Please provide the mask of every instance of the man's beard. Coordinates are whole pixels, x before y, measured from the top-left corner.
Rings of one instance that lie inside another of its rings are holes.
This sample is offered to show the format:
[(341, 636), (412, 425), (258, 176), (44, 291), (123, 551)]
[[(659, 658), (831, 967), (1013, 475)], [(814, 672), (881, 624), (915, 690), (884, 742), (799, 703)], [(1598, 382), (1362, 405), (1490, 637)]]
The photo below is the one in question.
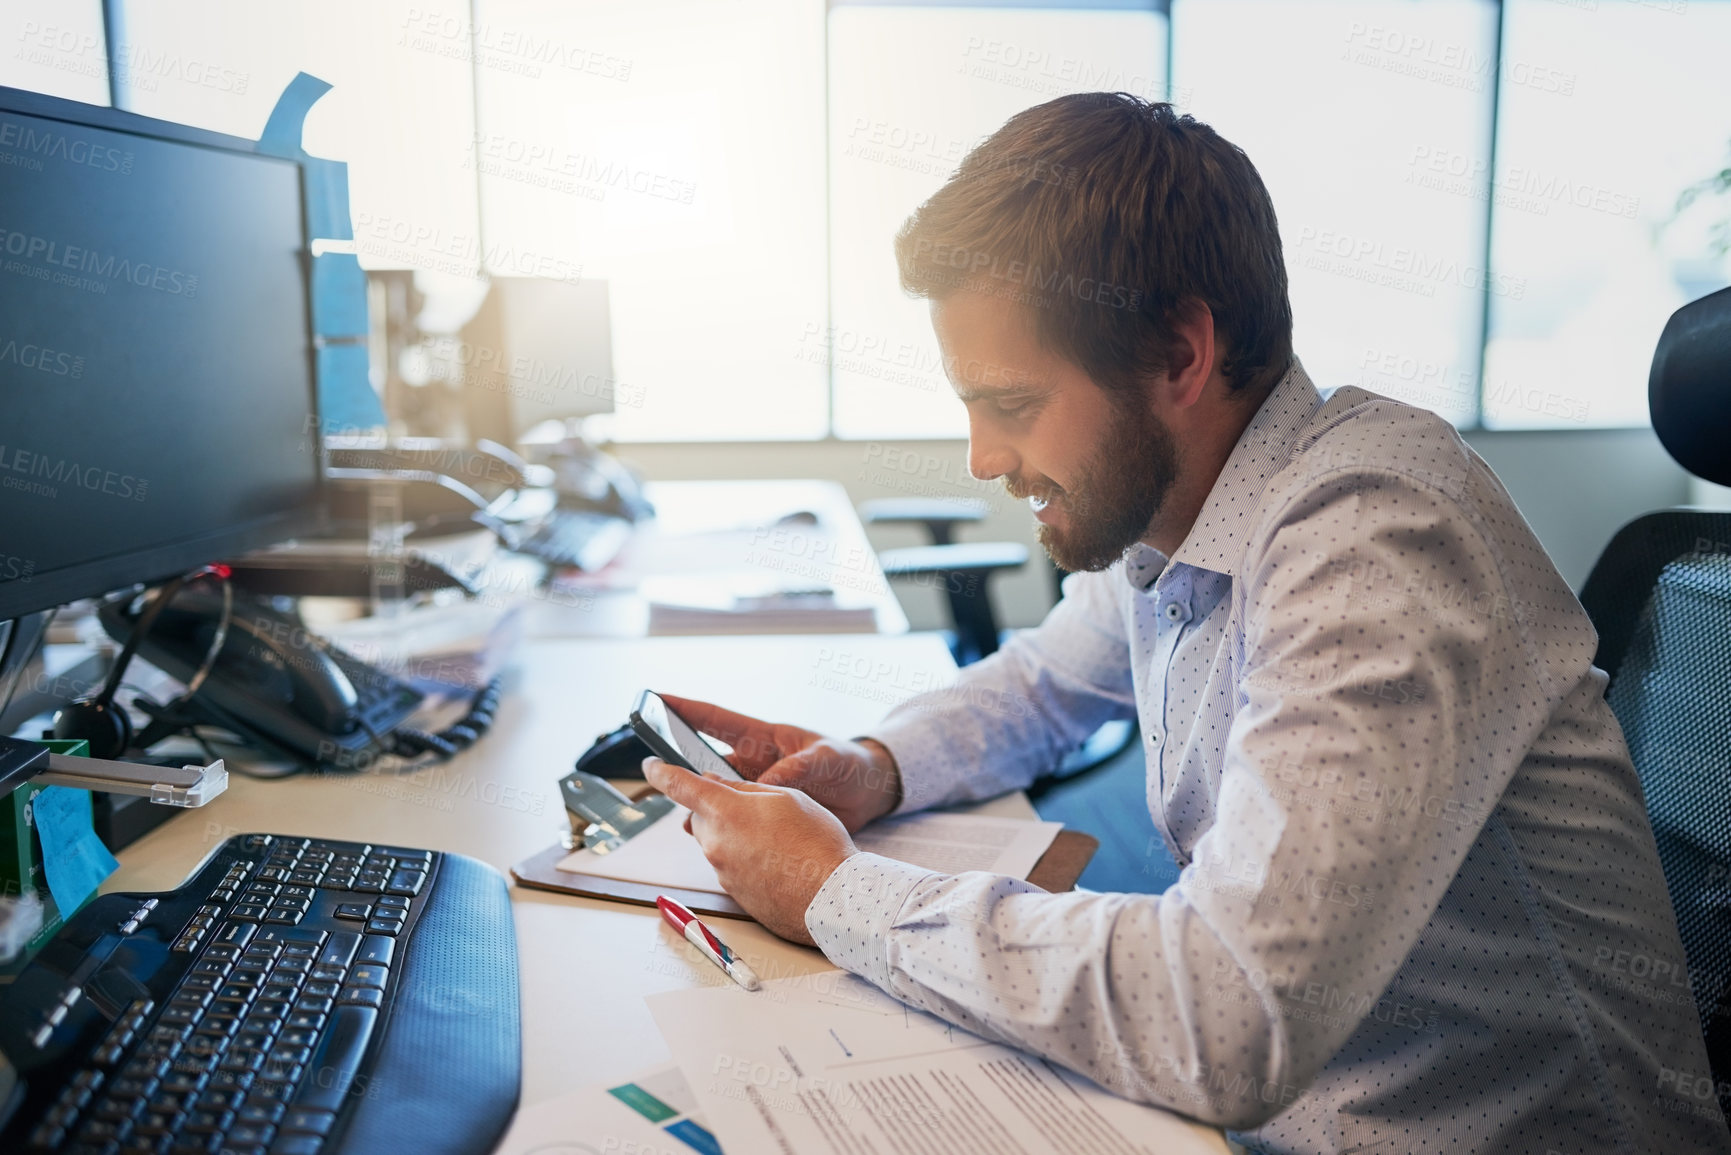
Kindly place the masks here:
[(1030, 483), (1013, 478), (1005, 479), (1006, 490), (1019, 501), (1034, 496), (1061, 503), (1066, 516), (1063, 529), (1041, 522), (1037, 539), (1058, 566), (1070, 572), (1097, 571), (1109, 567), (1146, 534), (1177, 476), (1176, 446), (1169, 430), (1155, 415), (1145, 409), (1139, 396), (1131, 405), (1113, 405), (1115, 419), (1106, 438), (1081, 466), (1077, 480), (1066, 490), (1045, 479)]

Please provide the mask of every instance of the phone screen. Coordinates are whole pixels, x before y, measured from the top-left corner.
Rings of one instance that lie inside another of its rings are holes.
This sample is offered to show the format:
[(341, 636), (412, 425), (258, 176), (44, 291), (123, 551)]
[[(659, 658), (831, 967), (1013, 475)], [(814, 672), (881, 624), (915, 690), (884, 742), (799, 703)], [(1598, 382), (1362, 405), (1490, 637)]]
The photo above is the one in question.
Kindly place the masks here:
[(712, 773), (730, 780), (739, 781), (744, 780), (712, 746), (652, 691), (644, 690), (640, 697), (632, 718), (633, 726), (657, 754), (665, 760), (680, 764), (701, 774)]

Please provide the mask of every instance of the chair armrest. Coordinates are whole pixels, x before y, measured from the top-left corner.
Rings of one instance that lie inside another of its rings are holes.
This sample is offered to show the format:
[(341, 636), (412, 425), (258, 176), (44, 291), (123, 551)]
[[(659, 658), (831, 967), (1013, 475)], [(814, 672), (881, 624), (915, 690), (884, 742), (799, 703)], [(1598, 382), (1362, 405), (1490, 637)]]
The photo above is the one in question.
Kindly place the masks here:
[(986, 574), (1023, 567), (1030, 557), (1026, 545), (1010, 542), (988, 542), (937, 545), (884, 550), (879, 553), (879, 560), (886, 577), (902, 577), (939, 573), (965, 573)]
[(887, 498), (862, 502), (857, 508), (864, 524), (918, 523), (924, 525), (932, 543), (939, 545), (949, 544), (953, 539), (954, 527), (960, 523), (977, 523), (984, 520), (987, 510), (986, 503), (975, 499), (914, 498)]

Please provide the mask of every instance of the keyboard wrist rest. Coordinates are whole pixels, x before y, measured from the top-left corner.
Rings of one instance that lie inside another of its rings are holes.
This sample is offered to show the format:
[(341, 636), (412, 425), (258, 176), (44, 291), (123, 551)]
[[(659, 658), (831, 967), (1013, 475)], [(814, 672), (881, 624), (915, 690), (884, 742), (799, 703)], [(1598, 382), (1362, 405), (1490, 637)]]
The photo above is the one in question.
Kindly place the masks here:
[(395, 996), (386, 1019), (375, 1028), (369, 1065), (350, 1082), (352, 1114), (323, 1155), (360, 1155), (388, 1151), (414, 1151), (418, 1155), (471, 1155), (492, 1150), (510, 1123), (518, 1101), (521, 1078), (521, 1034), (516, 940), (507, 884), (497, 871), (474, 859), (446, 852), (441, 858), (430, 897), (398, 961)]

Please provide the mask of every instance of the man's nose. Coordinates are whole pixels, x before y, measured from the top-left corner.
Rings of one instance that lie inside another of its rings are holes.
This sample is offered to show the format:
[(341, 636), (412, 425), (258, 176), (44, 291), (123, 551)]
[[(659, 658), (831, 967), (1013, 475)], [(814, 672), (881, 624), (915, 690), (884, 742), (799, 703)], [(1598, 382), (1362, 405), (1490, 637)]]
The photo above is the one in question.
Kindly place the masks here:
[(985, 429), (981, 420), (970, 418), (968, 465), (970, 474), (978, 480), (989, 481), (1005, 475), (1013, 475), (1019, 467), (1019, 457), (1008, 444)]

